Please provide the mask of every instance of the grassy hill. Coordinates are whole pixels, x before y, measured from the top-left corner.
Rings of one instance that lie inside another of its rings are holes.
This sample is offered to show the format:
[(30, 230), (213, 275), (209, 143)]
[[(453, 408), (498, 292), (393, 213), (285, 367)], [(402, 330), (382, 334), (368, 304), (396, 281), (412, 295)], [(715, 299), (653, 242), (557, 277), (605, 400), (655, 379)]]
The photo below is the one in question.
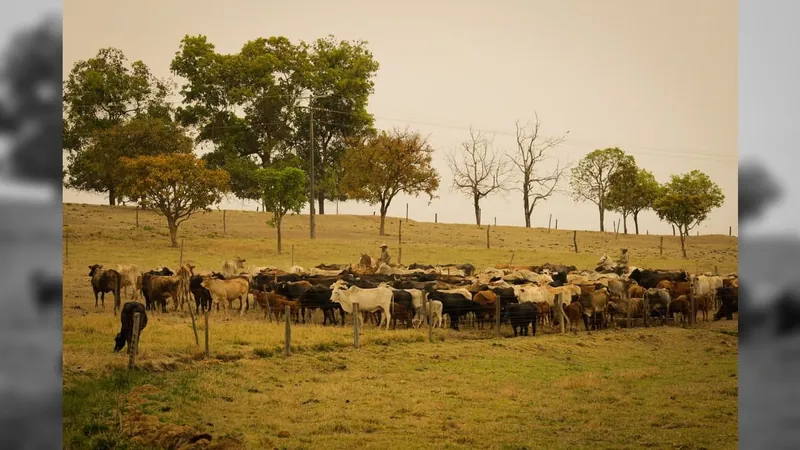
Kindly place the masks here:
[[(128, 356), (111, 352), (120, 321), (111, 314), (111, 296), (104, 309), (95, 308), (87, 271), (90, 264), (136, 263), (144, 267), (177, 265), (181, 250), (170, 248), (164, 219), (152, 213), (140, 213), (138, 229), (133, 208), (65, 204), (63, 221), (65, 248), (63, 330), (64, 448), (197, 448), (209, 439), (216, 449), (394, 447), (413, 448), (734, 448), (737, 441), (737, 322), (701, 323), (697, 328), (659, 327), (572, 334), (537, 333), (536, 337), (514, 338), (509, 326), (504, 326), (502, 339), (494, 339), (490, 330), (434, 330), (432, 343), (427, 342), (427, 330), (378, 330), (369, 324), (363, 331), (360, 350), (352, 348), (353, 326), (293, 325), (293, 356), (280, 357), (284, 325), (266, 322), (256, 312), (227, 319), (212, 313), (209, 326), (211, 357), (206, 360), (195, 343), (188, 313), (150, 314), (135, 372), (125, 370)], [(579, 254), (573, 251), (572, 231), (491, 226), (491, 248), (486, 250), (486, 227), (410, 222), (402, 225), (403, 263), (471, 263), (480, 268), (512, 260), (516, 264), (566, 263), (589, 269), (604, 252), (617, 256), (619, 246), (628, 246), (634, 266), (730, 271), (737, 270), (737, 238), (706, 236), (688, 238), (690, 260), (681, 260), (678, 237), (664, 236), (664, 255), (659, 256), (659, 236), (630, 236), (578, 231)], [(309, 267), (321, 263), (355, 263), (362, 251), (377, 256), (379, 243), (386, 241), (396, 261), (398, 218), (388, 219), (389, 236), (378, 237), (378, 217), (320, 215), (316, 241), (308, 240), (307, 215), (286, 218), (283, 256), (276, 253), (275, 230), (266, 226), (267, 213), (227, 211), (224, 233), (222, 211), (199, 215), (182, 226), (183, 258), (205, 269), (217, 269), (222, 260), (241, 255), (254, 265), (290, 266), (294, 244), (294, 263)]]
[[(617, 258), (621, 247), (629, 248), (632, 266), (712, 271), (716, 265), (721, 272), (737, 271), (738, 262), (738, 238), (720, 235), (692, 236), (687, 239), (689, 260), (681, 258), (679, 237), (663, 236), (663, 256), (659, 250), (661, 236), (631, 235), (585, 231), (577, 231), (578, 254), (574, 252), (572, 231), (502, 226), (489, 228), (490, 249), (486, 249), (487, 229), (471, 225), (403, 221), (402, 226), (402, 263), (471, 263), (479, 268), (507, 263), (524, 264), (560, 263), (576, 265), (580, 268), (593, 269), (597, 260), (606, 252), (613, 258)], [(292, 263), (292, 246), (294, 246), (294, 263), (306, 267), (315, 266), (320, 263), (356, 263), (361, 253), (378, 256), (380, 242), (387, 242), (394, 261), (399, 259), (398, 236), (401, 219), (387, 218), (387, 236), (378, 236), (379, 216), (326, 215), (317, 217), (317, 240), (309, 240), (308, 215), (286, 216), (283, 228), (283, 255), (277, 254), (276, 230), (267, 226), (268, 213), (226, 211), (224, 231), (222, 211), (197, 215), (182, 226), (179, 234), (184, 240), (184, 259), (207, 269), (217, 269), (224, 259), (241, 256), (254, 265), (273, 265), (287, 269)], [(161, 264), (173, 267), (179, 262), (180, 251), (170, 247), (165, 220), (152, 212), (140, 212), (137, 229), (135, 208), (75, 204), (64, 204), (64, 233), (69, 239), (71, 265), (78, 257), (92, 259), (80, 262), (81, 266), (94, 262), (117, 263), (129, 262), (150, 266)]]

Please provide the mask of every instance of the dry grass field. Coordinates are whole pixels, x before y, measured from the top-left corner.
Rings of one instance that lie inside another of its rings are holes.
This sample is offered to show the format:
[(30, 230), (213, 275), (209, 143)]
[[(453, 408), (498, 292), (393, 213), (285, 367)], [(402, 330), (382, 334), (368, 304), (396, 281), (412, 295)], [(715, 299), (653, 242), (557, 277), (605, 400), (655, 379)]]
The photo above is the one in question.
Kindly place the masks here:
[[(111, 352), (120, 320), (112, 315), (110, 295), (105, 309), (95, 308), (87, 274), (89, 264), (137, 263), (144, 268), (178, 265), (180, 250), (171, 248), (163, 218), (143, 211), (135, 228), (135, 212), (132, 208), (65, 204), (64, 323), (64, 448), (344, 448), (683, 448), (737, 448), (737, 327), (735, 322), (701, 323), (697, 328), (659, 327), (562, 335), (547, 333), (533, 337), (509, 338), (510, 327), (504, 327), (502, 339), (492, 339), (489, 332), (436, 330), (431, 344), (424, 330), (363, 330), (361, 350), (352, 347), (352, 327), (294, 326), (292, 357), (282, 358), (283, 327), (263, 320), (257, 313), (226, 319), (212, 314), (209, 328), (211, 357), (206, 360), (195, 342), (187, 313), (150, 314), (137, 363), (141, 370), (126, 371), (127, 355)], [(590, 269), (604, 251), (615, 257), (622, 246), (630, 248), (632, 265), (644, 267), (736, 271), (738, 240), (725, 236), (689, 237), (689, 260), (681, 260), (678, 237), (665, 236), (663, 256), (659, 255), (659, 237), (578, 231), (579, 254), (573, 253), (572, 231), (491, 227), (491, 248), (486, 250), (486, 229), (463, 225), (410, 222), (402, 228), (403, 263), (471, 263), (479, 268), (502, 263), (521, 264), (564, 263)], [(385, 240), (396, 260), (398, 218), (388, 219), (389, 237), (377, 236), (378, 217), (320, 215), (316, 241), (308, 240), (307, 216), (290, 216), (284, 222), (284, 255), (276, 253), (275, 230), (266, 226), (267, 213), (227, 211), (224, 233), (221, 212), (198, 215), (182, 227), (183, 258), (204, 270), (217, 269), (222, 260), (241, 255), (249, 264), (288, 267), (292, 261), (306, 267), (324, 263), (355, 263), (362, 252), (377, 255), (379, 243)]]

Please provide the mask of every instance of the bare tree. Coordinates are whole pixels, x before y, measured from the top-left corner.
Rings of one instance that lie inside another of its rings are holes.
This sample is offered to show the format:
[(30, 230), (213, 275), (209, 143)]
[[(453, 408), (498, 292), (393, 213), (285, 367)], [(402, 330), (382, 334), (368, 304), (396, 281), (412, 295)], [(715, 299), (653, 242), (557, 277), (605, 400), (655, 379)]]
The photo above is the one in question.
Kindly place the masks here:
[(517, 152), (509, 157), (522, 175), (521, 186), (514, 188), (522, 192), (525, 221), (526, 228), (531, 228), (531, 215), (537, 203), (546, 200), (557, 191), (558, 184), (564, 172), (569, 166), (561, 166), (557, 158), (555, 168), (550, 171), (539, 172), (540, 168), (549, 157), (546, 152), (564, 142), (567, 132), (563, 136), (544, 138), (539, 135), (540, 122), (537, 113), (535, 113), (535, 122), (531, 125), (527, 124), (520, 127), (519, 121), (515, 122), (516, 128)]
[(455, 150), (447, 155), (448, 164), (453, 175), (453, 187), (458, 191), (472, 198), (477, 226), (481, 226), (481, 217), (480, 200), (494, 192), (505, 191), (509, 172), (507, 163), (502, 154), (494, 150), (491, 139), (487, 138), (479, 131), (475, 131), (470, 127), (470, 139), (461, 143), (461, 154), (457, 156)]

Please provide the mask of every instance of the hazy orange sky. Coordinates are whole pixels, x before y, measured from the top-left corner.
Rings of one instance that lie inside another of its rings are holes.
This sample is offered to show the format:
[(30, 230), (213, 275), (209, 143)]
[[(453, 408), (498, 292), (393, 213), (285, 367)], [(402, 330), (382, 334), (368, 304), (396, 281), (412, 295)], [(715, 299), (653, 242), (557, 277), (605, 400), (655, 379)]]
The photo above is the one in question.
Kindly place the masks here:
[[(514, 150), (514, 121), (532, 121), (536, 109), (546, 136), (570, 131), (568, 139), (552, 156), (573, 164), (593, 149), (617, 146), (635, 156), (638, 165), (652, 171), (661, 183), (671, 175), (698, 169), (708, 174), (723, 190), (727, 201), (699, 227), (700, 234), (737, 232), (737, 1), (718, 0), (689, 1), (639, 0), (462, 1), (457, 3), (413, 0), (403, 2), (343, 1), (329, 2), (300, 0), (223, 2), (199, 0), (117, 2), (82, 0), (64, 2), (64, 77), (76, 61), (92, 58), (100, 47), (120, 47), (131, 60), (142, 59), (158, 77), (172, 77), (168, 67), (184, 35), (206, 34), (220, 52), (238, 52), (247, 40), (274, 35), (308, 41), (331, 34), (340, 39), (364, 39), (381, 65), (369, 106), (379, 128), (410, 126), (429, 136), (436, 151), (434, 163), (443, 178), (439, 196), (429, 206), (427, 198), (396, 197), (388, 214), (401, 217), (409, 201), (411, 219), (432, 221), (435, 212), (443, 222), (474, 223), (470, 199), (450, 191), (451, 176), (444, 155), (468, 137), (469, 125), (495, 136), (494, 143), (500, 150)], [(533, 226), (547, 226), (549, 213), (559, 220), (559, 229), (599, 230), (598, 212), (593, 204), (575, 203), (564, 193), (538, 206), (532, 215)], [(521, 194), (516, 191), (488, 198), (482, 204), (484, 219), (497, 218), (498, 225), (524, 225)], [(651, 211), (640, 215), (641, 232), (672, 234), (669, 224), (661, 223)], [(104, 196), (65, 191), (64, 202), (105, 203)], [(370, 214), (377, 208), (351, 202), (339, 204), (341, 214)], [(240, 209), (243, 202), (233, 199), (223, 207)], [(608, 230), (618, 215), (606, 213), (606, 226)], [(331, 203), (326, 212), (336, 212)]]

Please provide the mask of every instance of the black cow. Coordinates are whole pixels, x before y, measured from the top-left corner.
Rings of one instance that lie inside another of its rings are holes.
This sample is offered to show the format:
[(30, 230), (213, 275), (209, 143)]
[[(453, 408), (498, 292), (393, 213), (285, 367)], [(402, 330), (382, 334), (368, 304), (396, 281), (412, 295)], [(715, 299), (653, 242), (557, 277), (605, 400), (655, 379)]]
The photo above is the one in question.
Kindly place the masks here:
[(190, 278), (190, 284), (189, 289), (195, 299), (196, 306), (196, 310), (198, 314), (202, 311), (210, 310), (212, 302), (210, 292), (202, 286), (203, 277), (199, 275), (195, 275)]
[(510, 304), (506, 307), (505, 316), (510, 322), (514, 332), (514, 337), (518, 336), (517, 328), (520, 329), (519, 335), (528, 336), (528, 325), (531, 324), (532, 336), (535, 336), (536, 332), (537, 316), (538, 310), (536, 304), (529, 302), (522, 303)]
[(95, 298), (95, 307), (98, 307), (98, 292), (100, 295), (100, 300), (104, 308), (104, 295), (109, 292), (113, 294), (115, 298), (114, 303), (114, 313), (116, 313), (120, 299), (121, 279), (121, 275), (115, 269), (103, 269), (103, 265), (89, 265), (90, 270), (89, 275)]
[(558, 287), (563, 286), (567, 284), (567, 272), (561, 271), (551, 274), (552, 279), (553, 277), (553, 282), (548, 284), (553, 287)]
[(139, 338), (147, 324), (147, 316), (145, 308), (141, 303), (131, 301), (124, 303), (120, 317), (121, 321), (121, 330), (115, 337), (115, 343), (114, 352), (119, 352), (127, 344), (130, 350), (131, 343), (133, 335), (134, 317), (134, 313), (140, 313), (139, 332)]
[(659, 282), (664, 280), (688, 282), (689, 280), (685, 271), (675, 272), (665, 272), (646, 269), (637, 269), (639, 268), (633, 270), (629, 276), (629, 279), (635, 280), (639, 285), (646, 289), (652, 288), (656, 288)]
[(342, 321), (342, 325), (344, 325), (344, 311), (339, 304), (331, 301), (332, 290), (328, 287), (320, 285), (314, 285), (307, 289), (299, 296), (300, 303), (302, 310), (303, 320), (305, 323), (305, 310), (309, 309), (312, 311), (318, 308), (322, 310), (324, 318), (323, 325), (327, 324), (329, 320), (332, 324), (336, 325), (335, 311), (339, 310)]
[(733, 313), (738, 313), (738, 289), (730, 286), (724, 286), (717, 289), (717, 298), (719, 298), (721, 302), (720, 308), (714, 315), (714, 321), (720, 320), (722, 317), (726, 317), (729, 321), (733, 319)]
[(467, 300), (462, 294), (445, 293), (437, 290), (435, 290), (428, 294), (428, 299), (441, 301), (443, 306), (443, 314), (449, 315), (450, 319), (450, 327), (455, 330), (459, 330), (458, 324), (460, 317), (465, 316), (471, 312), (478, 312), (480, 305), (471, 300)]
[(275, 280), (279, 283), (286, 283), (306, 280), (308, 277), (304, 275), (292, 274), (286, 274), (277, 276), (266, 273), (260, 273), (254, 277), (251, 282), (251, 286), (253, 289), (265, 291), (272, 291), (275, 287)]

